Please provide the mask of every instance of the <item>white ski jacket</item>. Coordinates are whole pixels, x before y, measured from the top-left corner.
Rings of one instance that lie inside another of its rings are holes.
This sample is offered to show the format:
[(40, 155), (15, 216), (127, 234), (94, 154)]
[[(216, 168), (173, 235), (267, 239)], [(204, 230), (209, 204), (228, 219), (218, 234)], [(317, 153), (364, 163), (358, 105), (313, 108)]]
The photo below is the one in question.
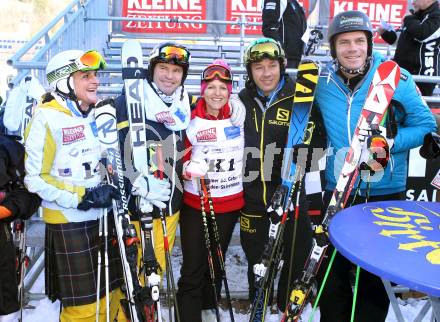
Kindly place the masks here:
[(25, 183), (29, 191), (36, 193), (42, 198), (43, 218), (46, 223), (56, 223), (79, 222), (93, 220), (98, 218), (102, 210), (93, 208), (87, 211), (81, 211), (76, 208), (85, 193), (85, 188), (97, 186), (100, 182), (99, 167), (101, 155), (101, 149), (97, 134), (94, 113), (83, 115), (71, 101), (63, 99), (54, 93), (50, 93), (45, 96), (41, 105), (39, 105), (31, 122), (26, 130), (25, 141), (26, 156), (25, 165), (26, 172)]

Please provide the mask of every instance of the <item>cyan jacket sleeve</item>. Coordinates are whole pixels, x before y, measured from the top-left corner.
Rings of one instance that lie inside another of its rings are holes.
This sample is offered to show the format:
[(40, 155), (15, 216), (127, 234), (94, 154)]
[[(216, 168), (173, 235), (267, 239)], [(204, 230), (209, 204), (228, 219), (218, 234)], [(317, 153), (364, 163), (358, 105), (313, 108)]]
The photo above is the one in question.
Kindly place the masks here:
[(57, 147), (56, 143), (45, 117), (43, 113), (37, 112), (27, 129), (25, 144), (26, 155), (25, 164), (26, 175), (25, 178), (25, 184), (30, 192), (37, 193), (43, 200), (56, 203), (60, 206), (66, 208), (76, 208), (85, 191), (85, 187), (68, 184), (51, 175), (51, 172), (56, 153)]
[(399, 125), (397, 134), (394, 140), (394, 145), (391, 152), (402, 152), (419, 146), (423, 144), (423, 139), (426, 134), (436, 130), (436, 123), (433, 115), (426, 103), (422, 98), (418, 91), (411, 75), (407, 71), (402, 70), (403, 77), (399, 82), (394, 98), (401, 103), (404, 109), (405, 113), (402, 124)]

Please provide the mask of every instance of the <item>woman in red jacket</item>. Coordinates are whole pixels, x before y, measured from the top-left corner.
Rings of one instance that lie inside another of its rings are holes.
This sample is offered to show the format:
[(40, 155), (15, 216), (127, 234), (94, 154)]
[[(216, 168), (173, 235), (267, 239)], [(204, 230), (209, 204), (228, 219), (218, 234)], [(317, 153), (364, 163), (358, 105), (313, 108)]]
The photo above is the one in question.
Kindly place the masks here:
[[(205, 236), (205, 230), (202, 218), (202, 203), (199, 193), (202, 180), (206, 183), (212, 197), (212, 204), (218, 229), (221, 248), (224, 255), (228, 247), (235, 225), (239, 217), (239, 211), (244, 205), (242, 182), (242, 163), (244, 143), (243, 124), (232, 124), (230, 118), (230, 107), (228, 102), (232, 89), (232, 77), (230, 68), (223, 60), (217, 59), (203, 71), (201, 85), (201, 96), (192, 112), (191, 120), (186, 132), (186, 140), (189, 151), (185, 156), (186, 160), (183, 167), (185, 180), (184, 187), (184, 205), (181, 211), (180, 226), (180, 231), (183, 259), (180, 278), (178, 284), (179, 288), (177, 296), (179, 302), (180, 316), (182, 322), (201, 322), (201, 311), (215, 308), (216, 304), (212, 282), (209, 272), (208, 257)], [(212, 222), (210, 226), (211, 236), (210, 240), (215, 270), (215, 282), (217, 298), (219, 298), (222, 280), (219, 271), (219, 264), (214, 247), (218, 245), (212, 237)], [(209, 218), (210, 210), (208, 200), (204, 200), (204, 211)]]

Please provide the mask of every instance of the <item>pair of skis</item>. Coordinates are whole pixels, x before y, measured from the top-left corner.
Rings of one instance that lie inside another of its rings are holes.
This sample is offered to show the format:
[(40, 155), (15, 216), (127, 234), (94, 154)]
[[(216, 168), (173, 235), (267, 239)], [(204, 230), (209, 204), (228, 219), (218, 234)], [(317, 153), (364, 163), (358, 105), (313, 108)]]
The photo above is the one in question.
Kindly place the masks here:
[(347, 201), (360, 174), (360, 159), (363, 146), (366, 143), (359, 134), (360, 129), (373, 128), (381, 123), (386, 114), (387, 110), (398, 84), (400, 77), (400, 68), (394, 61), (388, 61), (381, 64), (377, 69), (373, 77), (365, 103), (357, 123), (348, 153), (347, 154), (333, 194), (322, 223), (315, 228), (313, 247), (307, 260), (300, 278), (295, 281), (286, 310), (281, 321), (285, 322), (290, 321), (297, 321), (309, 299), (315, 280), (317, 272), (323, 259), (329, 244), (328, 233), (329, 224), (336, 213), (345, 208)]
[[(254, 266), (256, 294), (252, 304), (250, 322), (264, 321), (270, 293), (276, 273), (284, 263), (280, 260), (282, 255), (285, 223), (288, 218), (288, 213), (292, 207), (292, 197), (296, 189), (298, 193), (296, 198), (295, 217), (298, 216), (299, 191), (301, 190), (301, 181), (304, 174), (305, 165), (297, 165), (294, 156), (299, 160), (307, 157), (306, 148), (299, 151), (294, 147), (302, 143), (304, 148), (309, 145), (313, 134), (314, 124), (309, 122), (310, 115), (319, 74), (319, 67), (315, 62), (305, 59), (299, 64), (295, 87), (295, 91), (286, 146), (283, 157), (282, 168), (282, 183), (277, 189), (267, 210), (267, 214), (270, 219), (269, 236), (263, 252), (261, 262)], [(320, 45), (323, 39), (322, 31), (313, 28), (308, 34), (309, 38), (304, 49), (304, 56), (311, 55)], [(289, 269), (289, 284), (291, 273)], [(294, 239), (296, 230), (295, 224), (294, 233)]]
[[(161, 144), (154, 144), (147, 147), (146, 137), (145, 112), (143, 101), (144, 99), (144, 83), (146, 76), (146, 71), (143, 67), (143, 57), (141, 45), (137, 40), (128, 40), (123, 44), (122, 51), (122, 74), (124, 81), (126, 92), (126, 102), (128, 114), (128, 119), (130, 127), (130, 136), (133, 161), (135, 169), (139, 172), (149, 172), (149, 166), (156, 166), (155, 175), (161, 179), (163, 179), (164, 160), (162, 154), (162, 148)], [(144, 251), (144, 266), (148, 283), (154, 283), (157, 279), (158, 264), (153, 262), (154, 252), (153, 248), (152, 227), (148, 222), (152, 221), (152, 217), (151, 213), (141, 213), (142, 242)], [(165, 268), (167, 283), (167, 293), (169, 313), (169, 320), (173, 321), (173, 316), (171, 308), (173, 302), (175, 312), (176, 320), (180, 322), (180, 318), (176, 294), (176, 290), (169, 246), (165, 215), (160, 208), (160, 217), (163, 235), (166, 268)], [(158, 283), (152, 285), (156, 290), (154, 294), (155, 302), (155, 310), (160, 316), (160, 306)], [(148, 158), (147, 148), (150, 150), (150, 161)], [(152, 155), (157, 156), (154, 164)]]
[[(98, 104), (95, 113), (98, 135), (104, 149), (107, 177), (108, 182), (116, 186), (120, 191), (122, 198), (113, 202), (113, 210), (123, 269), (126, 295), (123, 305), (126, 316), (131, 322), (151, 322), (162, 321), (159, 291), (160, 277), (158, 273), (159, 267), (154, 252), (152, 225), (153, 219), (151, 213), (140, 213), (141, 239), (137, 234), (128, 212), (128, 199), (125, 189), (117, 127), (116, 112), (111, 100)], [(136, 173), (144, 173), (149, 170), (148, 149), (154, 149), (154, 153), (157, 157), (157, 175), (163, 179), (163, 159), (161, 155), (161, 147), (158, 143), (155, 147), (147, 147), (146, 137), (145, 114), (143, 103), (143, 83), (146, 75), (143, 66), (142, 50), (140, 44), (133, 40), (129, 40), (124, 43), (122, 50), (122, 71), (126, 93), (126, 102), (129, 125), (129, 134), (133, 164)], [(172, 294), (168, 294), (169, 301), (173, 298), (178, 322), (179, 317), (174, 280), (171, 263), (171, 258), (167, 234), (165, 216), (161, 210), (161, 219), (164, 238), (164, 245), (168, 291), (171, 287)], [(142, 245), (142, 269), (137, 266), (138, 244)], [(141, 285), (139, 275), (143, 273), (146, 286)], [(172, 321), (171, 302), (169, 308), (169, 319)]]
[[(121, 54), (122, 64), (122, 76), (124, 80), (126, 95), (126, 103), (129, 126), (129, 134), (134, 170), (140, 173), (148, 172), (149, 163), (146, 139), (145, 114), (144, 106), (143, 102), (144, 98), (144, 90), (143, 83), (146, 75), (143, 66), (143, 60), (142, 49), (139, 42), (133, 40), (129, 40), (124, 43)], [(159, 267), (154, 252), (154, 240), (152, 230), (153, 217), (151, 213), (143, 212), (139, 211), (140, 218), (142, 254), (143, 264), (142, 270), (144, 273), (145, 285), (150, 286), (153, 303), (147, 309), (150, 321), (156, 321), (153, 316), (156, 315), (159, 322), (161, 318), (159, 287), (160, 282)], [(164, 233), (165, 254), (167, 264), (167, 244), (166, 227)], [(167, 265), (167, 282), (169, 277)], [(161, 212), (161, 221), (163, 216)]]
[(224, 256), (220, 243), (220, 238), (215, 216), (213, 204), (209, 186), (209, 180), (202, 178), (201, 177), (198, 182), (199, 191), (201, 207), (201, 211), (205, 237), (205, 242), (208, 258), (208, 266), (211, 280), (215, 306), (216, 318), (217, 322), (220, 322), (220, 318), (219, 307), (217, 297), (217, 291), (215, 281), (215, 276), (214, 263), (211, 249), (210, 230), (208, 226), (208, 217), (206, 213), (205, 206), (207, 203), (209, 206), (209, 211), (210, 215), (209, 219), (211, 230), (213, 234), (217, 258), (219, 262), (221, 278), (224, 284), (227, 302), (229, 307), (230, 319), (231, 322), (235, 321), (227, 278), (226, 276), (226, 272)]
[(103, 163), (105, 166), (106, 175), (108, 183), (113, 185), (118, 188), (121, 196), (120, 200), (113, 200), (113, 213), (118, 244), (120, 252), (126, 298), (122, 303), (124, 311), (129, 321), (135, 322), (156, 321), (154, 320), (147, 320), (146, 314), (147, 310), (146, 305), (151, 302), (151, 298), (149, 290), (141, 285), (138, 273), (139, 272), (137, 261), (139, 239), (136, 232), (134, 224), (131, 222), (128, 210), (128, 198), (125, 189), (123, 167), (118, 138), (115, 108), (111, 101), (105, 101), (97, 105), (95, 111), (95, 115), (99, 138), (103, 148)]
[(301, 159), (306, 149), (296, 149), (300, 143), (304, 148), (310, 143), (314, 125), (308, 122), (314, 98), (314, 94), (319, 75), (319, 68), (313, 61), (307, 60), (303, 60), (298, 67), (298, 72), (296, 81), (295, 90), (286, 147), (283, 158), (282, 169), (282, 182), (276, 191), (267, 210), (267, 214), (270, 220), (269, 236), (263, 252), (261, 262), (254, 266), (256, 293), (251, 309), (250, 322), (257, 322), (264, 321), (270, 293), (275, 275), (282, 265), (281, 259), (282, 255), (285, 224), (288, 218), (288, 214), (292, 207), (292, 196), (296, 188), (300, 191), (300, 183), (304, 173), (305, 165), (294, 162), (294, 158)]

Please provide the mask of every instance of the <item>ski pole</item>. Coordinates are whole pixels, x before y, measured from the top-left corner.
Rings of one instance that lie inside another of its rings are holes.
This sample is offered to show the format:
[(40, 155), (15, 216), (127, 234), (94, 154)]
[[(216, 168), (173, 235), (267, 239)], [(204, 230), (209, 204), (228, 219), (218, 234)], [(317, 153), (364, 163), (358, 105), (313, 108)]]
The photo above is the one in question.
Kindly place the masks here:
[(286, 300), (286, 309), (289, 303), (290, 287), (292, 279), (294, 255), (295, 255), (295, 248), (297, 231), (299, 212), (299, 202), (301, 191), (302, 184), (301, 186), (302, 179), (301, 181), (301, 178), (298, 184), (295, 203), (294, 222), (292, 237), (291, 244), (291, 248), (289, 264), (288, 279), (287, 287)]
[(213, 263), (213, 259), (211, 250), (211, 246), (209, 233), (209, 229), (207, 223), (207, 217), (205, 209), (205, 199), (208, 197), (204, 193), (202, 185), (202, 178), (196, 183), (198, 184), (201, 207), (202, 220), (204, 229), (205, 239), (205, 243), (207, 251), (207, 257), (210, 276), (211, 280), (211, 284), (213, 291), (215, 308), (216, 318), (217, 322), (220, 322), (220, 317), (218, 304), (217, 293), (215, 282), (215, 273)]
[[(101, 274), (102, 260), (101, 251), (101, 247), (99, 244), (98, 248), (97, 267), (97, 273), (96, 294), (96, 305), (95, 322), (99, 322), (100, 301), (100, 286)], [(102, 233), (103, 227), (102, 229), (103, 221), (103, 213), (102, 215), (99, 219), (98, 226), (99, 226), (99, 230), (98, 237), (100, 241), (102, 238)]]
[(14, 228), (14, 243), (18, 249), (17, 259), (17, 263), (18, 287), (18, 292), (20, 307), (20, 321), (22, 321), (24, 301), (24, 276), (26, 272), (26, 268), (28, 265), (30, 260), (26, 253), (26, 226), (24, 220), (20, 219), (16, 219), (13, 226)]
[[(102, 213), (99, 219), (99, 239), (100, 241), (104, 235), (104, 259), (105, 281), (105, 285), (106, 307), (106, 322), (109, 322), (109, 275), (108, 252), (108, 231), (107, 214), (107, 210), (103, 207)], [(98, 250), (97, 280), (96, 293), (96, 310), (95, 321), (99, 322), (100, 308), (100, 291), (102, 262), (101, 245), (99, 245)]]
[(106, 313), (106, 322), (109, 322), (110, 314), (109, 290), (109, 285), (110, 281), (109, 276), (109, 269), (108, 248), (108, 215), (107, 210), (105, 207), (103, 210), (103, 214), (104, 240), (104, 259), (105, 277), (105, 281)]
[(215, 217), (215, 214), (212, 200), (211, 193), (209, 186), (209, 182), (202, 177), (201, 176), (200, 181), (202, 190), (207, 198), (209, 206), (210, 212), (210, 219), (211, 225), (213, 232), (216, 245), (217, 257), (219, 261), (220, 267), (220, 272), (224, 283), (227, 302), (228, 303), (231, 322), (235, 321), (233, 313), (232, 303), (231, 301), (229, 288), (227, 279), (226, 274), (224, 255), (220, 244), (220, 240), (218, 228)]
[[(167, 289), (171, 285), (171, 290), (174, 302), (174, 308), (176, 312), (176, 317), (178, 322), (180, 322), (180, 313), (179, 311), (175, 285), (170, 251), (166, 225), (166, 218), (164, 214), (162, 209), (159, 209), (163, 234), (164, 243), (164, 247), (166, 267), (167, 283)], [(162, 144), (156, 143), (158, 144), (151, 145), (155, 147), (155, 151), (157, 160), (157, 170), (155, 176), (162, 180), (163, 180), (164, 168), (164, 163), (162, 151)], [(169, 304), (169, 318), (172, 322), (171, 306)]]

